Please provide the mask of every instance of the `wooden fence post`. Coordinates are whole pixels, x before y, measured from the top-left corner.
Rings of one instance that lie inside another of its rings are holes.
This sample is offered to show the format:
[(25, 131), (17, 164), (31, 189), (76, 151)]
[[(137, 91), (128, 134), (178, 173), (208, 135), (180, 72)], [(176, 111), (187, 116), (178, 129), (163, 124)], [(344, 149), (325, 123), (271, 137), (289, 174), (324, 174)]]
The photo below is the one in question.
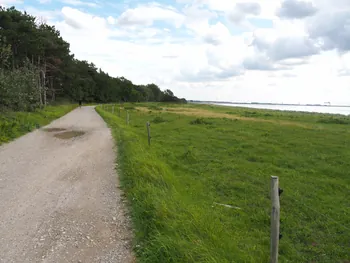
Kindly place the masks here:
[(147, 122), (146, 127), (147, 125), (148, 139), (148, 144), (150, 147), (151, 142), (150, 127), (150, 122)]
[(126, 114), (126, 124), (129, 125), (129, 111), (127, 111)]
[(113, 104), (112, 109), (112, 114), (114, 114), (114, 110), (115, 106)]
[(271, 202), (272, 206), (271, 215), (271, 263), (278, 263), (278, 251), (279, 242), (280, 220), (280, 211), (279, 190), (279, 181), (277, 176), (271, 176)]

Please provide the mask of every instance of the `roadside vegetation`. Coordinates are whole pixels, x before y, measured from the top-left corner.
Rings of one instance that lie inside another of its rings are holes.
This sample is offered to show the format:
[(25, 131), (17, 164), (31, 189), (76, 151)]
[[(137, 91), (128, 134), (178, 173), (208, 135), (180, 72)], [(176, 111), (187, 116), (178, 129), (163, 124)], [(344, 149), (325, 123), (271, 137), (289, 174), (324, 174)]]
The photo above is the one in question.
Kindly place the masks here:
[(42, 110), (38, 110), (31, 112), (3, 112), (0, 116), (0, 145), (10, 141), (35, 129), (44, 126), (48, 124), (52, 121), (64, 115), (76, 107), (73, 105), (61, 105), (59, 106), (48, 106)]
[[(185, 105), (157, 104), (127, 104), (131, 124), (126, 125), (126, 113), (123, 108), (119, 117), (119, 105), (115, 106), (114, 115), (111, 106), (98, 107), (97, 110), (111, 128), (118, 145), (118, 163), (123, 189), (129, 201), (135, 229), (135, 249), (140, 262), (269, 262), (270, 226), (270, 200), (269, 191), (271, 174), (280, 177), (280, 187), (285, 190), (281, 196), (281, 219), (280, 262), (350, 262), (350, 184), (349, 169), (350, 147), (349, 118), (335, 115), (286, 112), (189, 104)], [(148, 147), (146, 121), (151, 121), (151, 146)]]

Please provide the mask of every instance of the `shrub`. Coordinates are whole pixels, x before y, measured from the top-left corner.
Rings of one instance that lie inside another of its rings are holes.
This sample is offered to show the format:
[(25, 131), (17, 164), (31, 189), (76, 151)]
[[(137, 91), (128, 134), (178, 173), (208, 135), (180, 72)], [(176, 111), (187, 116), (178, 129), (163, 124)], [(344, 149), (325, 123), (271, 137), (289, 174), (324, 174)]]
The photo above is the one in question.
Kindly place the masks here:
[(198, 118), (190, 122), (190, 124), (195, 125), (200, 125), (202, 124), (209, 125), (213, 123), (206, 120), (203, 118)]
[(166, 120), (160, 116), (158, 116), (154, 118), (152, 122), (153, 123), (158, 124), (156, 123), (161, 123), (166, 122)]
[(241, 115), (245, 117), (255, 117), (261, 115), (257, 112), (253, 111), (244, 111)]
[(1, 69), (0, 74), (0, 110), (32, 111), (39, 107), (39, 92), (37, 88), (37, 71), (33, 69), (29, 67), (25, 67), (11, 71), (4, 72)]
[(328, 117), (326, 118), (322, 118), (317, 121), (318, 123), (333, 124), (339, 124), (346, 125), (350, 124), (350, 120), (349, 118), (341, 117)]

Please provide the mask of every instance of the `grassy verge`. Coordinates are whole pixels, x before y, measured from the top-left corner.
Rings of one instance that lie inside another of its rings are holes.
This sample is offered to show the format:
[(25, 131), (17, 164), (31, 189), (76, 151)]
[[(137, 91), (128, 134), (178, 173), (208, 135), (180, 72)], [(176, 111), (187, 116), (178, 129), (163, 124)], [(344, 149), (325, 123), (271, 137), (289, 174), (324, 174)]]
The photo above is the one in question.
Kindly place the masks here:
[(52, 121), (64, 115), (69, 112), (77, 106), (73, 105), (61, 105), (59, 106), (48, 106), (42, 110), (38, 110), (34, 112), (11, 112), (1, 113), (0, 120), (0, 145), (3, 143), (8, 142), (29, 132), (35, 129), (48, 124)]
[[(269, 244), (270, 206), (269, 191), (270, 175), (280, 176), (280, 185), (285, 190), (281, 198), (281, 231), (283, 235), (280, 245), (280, 262), (348, 262), (350, 258), (350, 181), (348, 174), (350, 167), (350, 138), (348, 118), (321, 114), (308, 114), (198, 105), (187, 105), (136, 104), (127, 106), (130, 116), (130, 125), (125, 125), (125, 112), (111, 114), (111, 107), (96, 108), (109, 125), (118, 144), (119, 153), (118, 160), (123, 188), (130, 202), (136, 237), (136, 251), (140, 262), (269, 262)], [(146, 125), (147, 120), (151, 122), (152, 145), (148, 148)], [(340, 122), (318, 122), (324, 118), (345, 118)], [(257, 112), (253, 117), (242, 116), (242, 111)]]

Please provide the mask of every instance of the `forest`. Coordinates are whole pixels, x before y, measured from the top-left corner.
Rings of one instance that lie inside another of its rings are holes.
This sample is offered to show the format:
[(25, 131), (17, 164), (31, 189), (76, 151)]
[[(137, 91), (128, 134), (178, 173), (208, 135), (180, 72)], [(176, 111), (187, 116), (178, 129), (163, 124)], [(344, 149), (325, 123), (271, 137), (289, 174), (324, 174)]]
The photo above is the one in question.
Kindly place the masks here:
[(136, 85), (124, 77), (113, 77), (96, 67), (93, 63), (76, 59), (70, 50), (70, 45), (61, 37), (60, 33), (56, 28), (29, 14), (18, 10), (14, 7), (8, 8), (0, 7), (0, 111), (30, 111), (44, 107), (49, 104), (54, 104), (62, 102), (74, 102), (81, 100), (85, 103), (135, 102), (171, 102), (186, 103), (186, 100), (177, 98), (170, 89), (162, 91), (156, 84)]

